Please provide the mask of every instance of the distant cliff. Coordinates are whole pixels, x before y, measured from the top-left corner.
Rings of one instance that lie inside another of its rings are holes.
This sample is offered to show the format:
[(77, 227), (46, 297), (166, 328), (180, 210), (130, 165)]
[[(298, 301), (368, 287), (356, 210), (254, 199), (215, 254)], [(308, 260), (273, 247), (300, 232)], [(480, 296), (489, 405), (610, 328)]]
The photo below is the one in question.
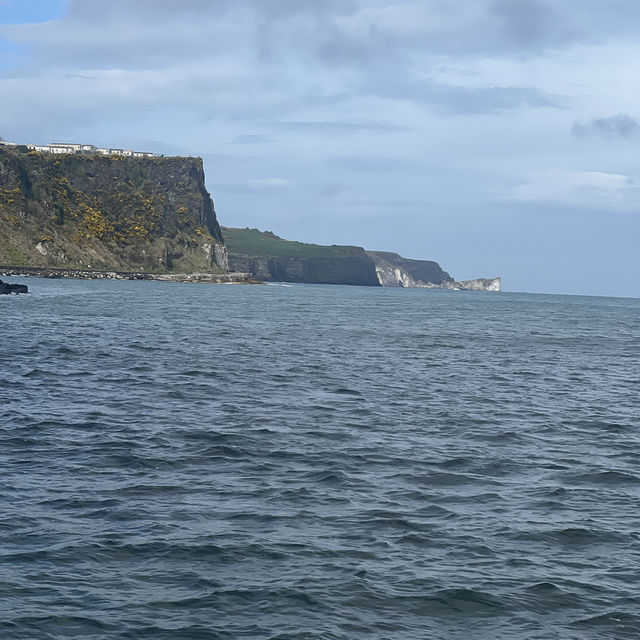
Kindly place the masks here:
[(222, 227), (222, 231), (229, 254), (229, 265), (233, 271), (250, 272), (262, 280), (330, 284), (344, 284), (374, 286), (499, 291), (501, 286), (500, 278), (457, 282), (434, 261), (408, 259), (392, 252), (369, 251), (353, 246), (325, 246), (285, 240), (268, 231)]
[(147, 158), (89, 155), (55, 155), (0, 147), (0, 264), (22, 266), (127, 271), (172, 272), (222, 272), (228, 269), (226, 250), (211, 198), (206, 189), (201, 159), (187, 157)]
[(375, 286), (379, 286), (374, 263), (361, 247), (349, 246), (325, 246), (284, 240), (270, 232), (262, 232), (256, 229), (240, 229), (223, 227), (222, 231), (229, 254), (229, 265), (232, 270), (253, 273), (255, 277), (268, 281)]
[(497, 292), (501, 291), (502, 282), (500, 277), (494, 278), (481, 278), (470, 280), (465, 280), (457, 282), (445, 283), (442, 288), (457, 290), (486, 291), (490, 291)]
[(367, 253), (374, 261), (378, 278), (382, 286), (393, 287), (426, 288), (434, 288), (454, 290), (501, 291), (501, 278), (482, 278), (457, 282), (434, 261), (407, 259), (395, 253), (375, 251), (367, 251)]
[(441, 268), (437, 262), (431, 261), (407, 259), (395, 253), (376, 251), (367, 251), (367, 255), (371, 257), (375, 264), (377, 275), (382, 286), (391, 286), (414, 287), (427, 283), (438, 285), (449, 282), (453, 282), (453, 278)]

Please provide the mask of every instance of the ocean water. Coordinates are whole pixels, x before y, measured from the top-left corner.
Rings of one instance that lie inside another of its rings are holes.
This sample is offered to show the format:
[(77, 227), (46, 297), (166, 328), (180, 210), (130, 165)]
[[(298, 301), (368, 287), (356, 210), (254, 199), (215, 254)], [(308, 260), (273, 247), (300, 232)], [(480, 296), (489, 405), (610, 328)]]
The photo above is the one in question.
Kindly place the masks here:
[(28, 296), (0, 296), (0, 638), (11, 640), (82, 639), (169, 639), (372, 640), (619, 639), (640, 637), (640, 300), (625, 299), (297, 285), (240, 286), (24, 279), (33, 292)]

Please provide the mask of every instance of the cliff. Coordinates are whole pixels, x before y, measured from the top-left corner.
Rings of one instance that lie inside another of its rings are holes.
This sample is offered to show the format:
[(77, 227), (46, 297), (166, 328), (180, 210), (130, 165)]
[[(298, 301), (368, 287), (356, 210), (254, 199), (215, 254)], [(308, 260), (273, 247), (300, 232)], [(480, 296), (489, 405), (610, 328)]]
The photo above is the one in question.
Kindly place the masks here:
[(441, 287), (442, 288), (457, 290), (484, 291), (489, 291), (500, 292), (501, 290), (502, 282), (500, 277), (494, 278), (481, 278), (470, 280), (465, 280), (457, 282), (444, 283)]
[(92, 155), (55, 155), (0, 147), (0, 264), (20, 266), (148, 272), (203, 272), (218, 273), (228, 270), (226, 250), (211, 198), (206, 189), (201, 158), (182, 157), (162, 158), (133, 158)]
[(367, 251), (367, 253), (374, 261), (378, 278), (382, 286), (418, 288), (434, 288), (456, 290), (501, 291), (501, 278), (482, 278), (457, 282), (446, 272), (442, 270), (438, 263), (431, 261), (407, 259), (395, 253), (374, 251)]
[(416, 287), (421, 284), (428, 283), (439, 285), (448, 282), (453, 282), (453, 278), (447, 272), (443, 271), (439, 264), (433, 261), (407, 259), (395, 253), (376, 251), (367, 251), (367, 255), (371, 257), (374, 262), (380, 283), (384, 286)]
[(329, 284), (344, 284), (374, 286), (500, 291), (501, 285), (500, 278), (472, 280), (457, 282), (434, 261), (408, 259), (392, 252), (369, 251), (353, 246), (325, 246), (285, 240), (268, 231), (264, 232), (247, 228), (243, 229), (222, 227), (222, 231), (229, 254), (229, 266), (235, 271), (252, 273), (261, 280)]
[(262, 232), (256, 229), (239, 229), (222, 227), (222, 231), (229, 254), (229, 265), (232, 270), (253, 273), (255, 277), (269, 281), (277, 281), (324, 284), (340, 284), (374, 286), (379, 286), (374, 263), (361, 247), (349, 246), (325, 246), (284, 240), (270, 232)]

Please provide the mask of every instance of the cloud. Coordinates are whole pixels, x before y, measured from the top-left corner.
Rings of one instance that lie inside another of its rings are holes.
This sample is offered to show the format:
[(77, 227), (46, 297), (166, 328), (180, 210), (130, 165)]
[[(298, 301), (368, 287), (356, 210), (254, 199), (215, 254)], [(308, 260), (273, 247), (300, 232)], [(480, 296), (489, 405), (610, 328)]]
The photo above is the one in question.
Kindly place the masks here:
[(619, 115), (605, 118), (596, 118), (586, 123), (576, 121), (572, 128), (572, 134), (577, 137), (583, 137), (593, 135), (611, 138), (615, 137), (630, 138), (640, 134), (640, 121), (626, 114), (617, 114)]
[(281, 189), (288, 188), (294, 185), (293, 181), (284, 178), (272, 177), (273, 178), (252, 179), (246, 181), (247, 186), (253, 189)]
[(342, 169), (367, 173), (382, 173), (404, 170), (416, 164), (406, 158), (399, 157), (381, 156), (366, 155), (368, 156), (338, 156), (327, 159), (328, 164)]
[(410, 126), (395, 124), (390, 122), (374, 121), (351, 121), (329, 120), (322, 120), (318, 121), (276, 121), (271, 123), (271, 125), (278, 128), (303, 131), (316, 132), (324, 134), (342, 134), (350, 132), (366, 131), (377, 132), (397, 132), (410, 130)]
[(349, 191), (347, 186), (341, 183), (337, 182), (328, 182), (318, 186), (317, 191), (318, 195), (325, 198), (331, 198), (339, 196)]
[(543, 0), (440, 0), (403, 1), (394, 2), (362, 2), (357, 10), (343, 15), (337, 21), (338, 30), (333, 37), (334, 49), (358, 52), (360, 58), (370, 58), (381, 46), (393, 57), (400, 49), (434, 55), (493, 56), (512, 54), (529, 56), (538, 55), (550, 50), (566, 49), (574, 44), (600, 42), (622, 36), (633, 38), (640, 25), (640, 15), (634, 0), (614, 0), (604, 3), (599, 0), (566, 0), (562, 3)]
[(629, 205), (636, 206), (639, 201), (639, 193), (634, 181), (628, 175), (595, 171), (580, 171), (560, 169), (531, 172), (527, 182), (503, 190), (499, 199), (527, 202), (552, 202), (569, 205), (579, 205), (585, 207), (601, 207), (605, 205)]
[(431, 106), (442, 112), (461, 114), (472, 114), (493, 113), (506, 110), (546, 107), (558, 108), (562, 106), (563, 98), (546, 94), (534, 88), (506, 86), (464, 86), (432, 81), (428, 78), (407, 78), (390, 73), (387, 77), (379, 75), (371, 79), (369, 84), (363, 88), (375, 95), (389, 99), (403, 99)]
[(232, 144), (248, 145), (257, 144), (263, 144), (275, 142), (274, 138), (270, 136), (262, 134), (243, 134), (233, 139)]
[[(106, 74), (120, 75), (114, 88), (112, 76), (106, 78), (105, 92), (113, 88), (122, 103), (124, 84), (134, 99), (138, 88), (136, 74), (158, 72), (154, 98), (173, 100), (185, 95), (199, 95), (202, 99), (189, 106), (201, 118), (255, 118), (260, 110), (265, 117), (271, 111), (290, 122), (307, 120), (293, 115), (304, 109), (344, 105), (354, 98), (367, 97), (411, 101), (432, 109), (469, 114), (555, 106), (559, 101), (531, 86), (467, 86), (437, 82), (428, 77), (438, 55), (475, 55), (479, 52), (500, 52), (533, 37), (523, 25), (537, 24), (536, 33), (555, 21), (552, 9), (540, 9), (538, 0), (521, 0), (529, 8), (516, 11), (498, 0), (480, 0), (471, 7), (463, 0), (411, 2), (393, 2), (382, 0), (244, 0), (240, 2), (197, 0), (73, 0), (65, 17), (44, 23), (0, 26), (0, 38), (25, 48), (26, 54), (10, 75), (16, 80), (55, 75), (58, 81), (50, 97), (61, 105), (92, 97), (92, 91), (79, 96), (71, 78), (79, 73), (105, 81)], [(494, 44), (487, 46), (478, 40), (478, 33)], [(336, 118), (313, 118), (317, 122)]]

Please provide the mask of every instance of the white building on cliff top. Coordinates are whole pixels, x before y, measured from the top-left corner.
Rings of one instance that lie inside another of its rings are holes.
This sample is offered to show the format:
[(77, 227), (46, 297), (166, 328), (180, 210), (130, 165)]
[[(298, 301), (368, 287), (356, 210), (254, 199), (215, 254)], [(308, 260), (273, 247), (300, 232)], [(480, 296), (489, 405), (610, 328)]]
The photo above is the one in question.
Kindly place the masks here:
[[(71, 143), (52, 143), (47, 145), (37, 145), (29, 144), (25, 146), (31, 151), (55, 154), (89, 154), (114, 155), (127, 157), (146, 158), (154, 157), (154, 153), (129, 150), (105, 148), (99, 148), (94, 145)], [(0, 146), (9, 146), (14, 147), (21, 146), (16, 143), (4, 141), (0, 140)]]

